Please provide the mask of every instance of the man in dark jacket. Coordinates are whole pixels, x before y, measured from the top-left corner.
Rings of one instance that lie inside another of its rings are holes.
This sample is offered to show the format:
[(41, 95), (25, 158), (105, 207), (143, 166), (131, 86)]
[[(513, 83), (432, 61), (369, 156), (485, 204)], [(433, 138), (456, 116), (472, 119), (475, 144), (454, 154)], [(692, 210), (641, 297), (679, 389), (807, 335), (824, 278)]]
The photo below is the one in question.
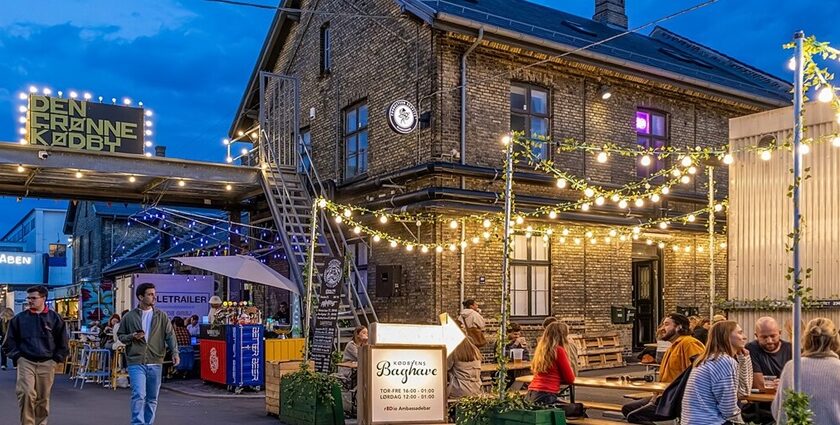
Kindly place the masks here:
[(4, 341), (2, 349), (8, 356), (17, 361), (17, 374), (16, 393), (20, 410), (20, 421), (22, 425), (37, 425), (46, 424), (49, 413), (49, 399), (54, 380), (54, 373), (56, 364), (64, 361), (68, 353), (68, 338), (65, 324), (59, 315), (46, 307), (47, 288), (39, 285), (27, 288), (28, 309), (16, 315), (9, 324), (8, 333)]
[(138, 307), (124, 315), (118, 330), (118, 340), (126, 345), (127, 367), (132, 390), (131, 403), (131, 425), (149, 425), (154, 423), (162, 374), (162, 365), (167, 348), (172, 352), (173, 367), (180, 363), (178, 347), (172, 325), (166, 313), (155, 308), (156, 291), (153, 283), (142, 283), (134, 290), (139, 302)]

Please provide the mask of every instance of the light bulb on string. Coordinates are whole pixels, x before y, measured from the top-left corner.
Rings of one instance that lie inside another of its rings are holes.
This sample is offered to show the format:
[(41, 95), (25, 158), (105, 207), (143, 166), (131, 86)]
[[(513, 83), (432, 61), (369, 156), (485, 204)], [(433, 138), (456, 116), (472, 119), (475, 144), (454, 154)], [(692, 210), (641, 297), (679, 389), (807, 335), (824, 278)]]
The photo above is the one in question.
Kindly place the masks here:
[(643, 207), (644, 205), (644, 201), (642, 198), (638, 198), (634, 201), (634, 205), (639, 208)]
[(611, 229), (608, 234), (609, 234), (610, 237), (615, 237), (617, 235), (617, 231), (615, 229)]
[(835, 136), (837, 137), (832, 138), (832, 146), (836, 147), (840, 147), (840, 136)]
[(443, 247), (441, 246), (436, 246), (435, 250), (438, 254), (439, 253), (443, 252)]
[(585, 232), (585, 237), (590, 239), (594, 236), (594, 232), (590, 230)]
[(663, 195), (668, 195), (670, 192), (670, 187), (666, 186), (664, 187), (662, 187), (661, 191)]
[(595, 203), (596, 205), (600, 206), (604, 204), (605, 200), (603, 196), (598, 196), (600, 197), (596, 198)]
[(553, 228), (549, 228), (544, 232), (549, 236), (553, 234)]
[(17, 168), (17, 172), (22, 173), (26, 170), (25, 169), (22, 165), (18, 165)]
[(556, 219), (557, 217), (557, 212), (555, 210), (551, 210), (548, 215), (550, 219)]
[(575, 245), (580, 245), (581, 241), (581, 239), (579, 238), (574, 238), (574, 241)]
[(566, 238), (565, 237), (561, 237), (560, 236), (559, 241), (561, 244), (565, 244), (566, 240)]
[(129, 176), (129, 182), (133, 183), (137, 181), (136, 180), (135, 176)]
[(569, 234), (569, 230), (565, 228), (561, 232), (563, 236), (568, 236)]
[(672, 249), (674, 252), (679, 252), (680, 248), (678, 245), (674, 245), (673, 244)]
[(604, 240), (606, 244), (612, 243), (610, 242), (612, 241), (611, 237), (605, 237)]
[(623, 200), (623, 198), (618, 204), (619, 208), (624, 209), (628, 207), (628, 203), (627, 200)]
[(592, 245), (596, 245), (598, 241), (597, 242), (597, 238), (593, 238), (589, 240)]
[(796, 69), (796, 62), (795, 57), (791, 57), (788, 62), (788, 69), (792, 71), (795, 71)]
[(490, 220), (488, 219), (484, 219), (482, 224), (484, 228), (489, 228), (491, 225), (492, 224)]
[(799, 153), (802, 155), (807, 155), (809, 152), (810, 154), (810, 147), (808, 144), (802, 143), (799, 147)]
[(530, 232), (526, 232), (525, 235), (526, 239), (530, 239), (532, 235), (532, 233)]
[(768, 161), (772, 158), (772, 154), (770, 150), (769, 149), (765, 149), (760, 152), (760, 159), (764, 161)]
[(390, 247), (392, 248), (396, 248), (398, 244), (396, 240), (391, 240), (390, 243)]
[(343, 220), (341, 216), (336, 216), (335, 219), (334, 219), (336, 223), (341, 224)]
[(410, 245), (406, 245), (405, 249), (410, 252), (413, 251), (414, 247), (415, 246), (408, 244)]
[(659, 202), (661, 198), (660, 197), (658, 194), (653, 194), (650, 199), (651, 199), (652, 202)]
[(486, 240), (490, 238), (491, 234), (488, 232), (486, 231), (482, 233), (482, 237)]
[(450, 244), (449, 246), (449, 250), (454, 252), (457, 248), (455, 244)]
[(681, 158), (680, 162), (683, 167), (690, 167), (693, 163), (693, 161), (691, 157), (687, 155)]
[(75, 176), (77, 179), (81, 179), (83, 176), (83, 174), (79, 171), (78, 170), (75, 174)]
[(594, 196), (595, 192), (592, 188), (587, 188), (584, 190), (584, 194), (585, 196), (590, 198)]
[(346, 217), (351, 217), (352, 213), (350, 209), (344, 209), (343, 214)]
[(714, 208), (714, 211), (719, 212), (723, 210), (723, 205), (718, 203), (719, 204), (715, 204), (713, 208)]
[(675, 177), (680, 177), (682, 174), (682, 172), (678, 169), (675, 168), (672, 172), (672, 175)]
[(423, 245), (421, 248), (421, 252), (425, 254), (426, 253), (428, 253), (429, 249), (426, 245)]
[(613, 194), (611, 197), (611, 201), (614, 202), (618, 202), (620, 201), (620, 197), (619, 194)]
[(719, 246), (724, 249), (727, 247), (727, 243), (725, 242), (721, 242)]
[(608, 155), (607, 152), (603, 151), (600, 151), (596, 156), (596, 161), (600, 163), (606, 163), (608, 159)]
[(321, 198), (318, 202), (318, 207), (322, 209), (323, 209), (327, 206), (327, 202), (325, 199)]
[(651, 157), (648, 155), (643, 155), (640, 160), (640, 164), (645, 167), (647, 167), (651, 165), (652, 161)]
[(387, 216), (383, 215), (382, 214), (379, 218), (380, 223), (384, 224), (388, 222), (388, 220)]
[(581, 210), (584, 211), (589, 211), (590, 207), (590, 204), (588, 203), (583, 203), (581, 206)]
[(620, 241), (622, 242), (626, 241), (626, 237), (625, 235), (621, 235), (619, 238)]
[(449, 224), (449, 227), (453, 229), (457, 229), (458, 227), (458, 221), (456, 220), (451, 220)]
[(477, 244), (480, 243), (480, 238), (476, 236), (471, 239), (471, 240), (473, 244)]
[(703, 246), (698, 246), (697, 251), (698, 252), (703, 253), (705, 250)]
[(734, 161), (734, 159), (732, 155), (730, 154), (725, 154), (723, 157), (723, 163), (727, 165), (731, 165)]
[(376, 242), (380, 242), (381, 240), (381, 238), (378, 234), (373, 236), (373, 241)]
[(523, 224), (524, 220), (523, 217), (519, 216), (518, 215), (515, 219), (515, 223), (518, 225), (519, 225)]
[(817, 98), (819, 102), (823, 103), (827, 103), (831, 101), (834, 96), (834, 92), (831, 86), (823, 86), (818, 92)]
[(641, 233), (641, 228), (637, 226), (632, 229), (633, 234), (637, 234)]
[(649, 239), (645, 239), (647, 240), (645, 241), (647, 245), (653, 245), (653, 240)]
[(691, 252), (691, 246), (686, 246), (684, 249), (685, 252), (687, 253)]
[(663, 242), (659, 242), (658, 244), (658, 248), (661, 249), (665, 248), (665, 243)]
[(687, 170), (689, 174), (693, 175), (697, 173), (697, 168), (693, 166), (689, 167), (688, 170)]
[(687, 217), (687, 221), (690, 222), (695, 222), (696, 220), (696, 216), (693, 214), (689, 214)]
[(666, 222), (660, 222), (659, 224), (659, 228), (664, 230), (668, 228), (668, 223)]
[(502, 144), (506, 146), (511, 143), (511, 136), (509, 135), (504, 135), (501, 139)]
[(362, 229), (361, 228), (360, 226), (355, 226), (353, 230), (354, 234), (360, 234)]
[(232, 185), (228, 184), (225, 187), (226, 191), (231, 191), (232, 189)]
[(691, 180), (689, 176), (687, 175), (685, 175), (681, 177), (680, 181), (684, 184), (689, 184)]
[(558, 188), (562, 189), (566, 188), (567, 184), (567, 180), (563, 178), (559, 178), (558, 180), (557, 178), (557, 183), (556, 183)]

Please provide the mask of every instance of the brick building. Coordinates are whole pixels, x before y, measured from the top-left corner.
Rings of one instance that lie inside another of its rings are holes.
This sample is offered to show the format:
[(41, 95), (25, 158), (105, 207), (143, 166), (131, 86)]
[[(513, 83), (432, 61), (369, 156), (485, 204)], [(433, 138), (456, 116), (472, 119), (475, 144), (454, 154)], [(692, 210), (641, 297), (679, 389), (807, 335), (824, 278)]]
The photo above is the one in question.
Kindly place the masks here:
[[(570, 137), (582, 142), (671, 147), (720, 146), (727, 144), (728, 119), (789, 103), (788, 83), (658, 26), (648, 35), (632, 33), (562, 57), (557, 56), (621, 33), (628, 27), (623, 0), (597, 0), (593, 20), (521, 0), (286, 0), (281, 6), (305, 11), (282, 10), (277, 13), (231, 129), (231, 138), (258, 125), (260, 70), (296, 77), (300, 83), (301, 140), (311, 148), (313, 165), (334, 190), (331, 196), (337, 202), (402, 212), (434, 212), (440, 217), (434, 225), (390, 224), (378, 228), (423, 243), (443, 244), (481, 234), (481, 224), (470, 222), (453, 230), (448, 223), (465, 215), (501, 212), (503, 152), (499, 137), (512, 130), (545, 136), (556, 142)], [(512, 267), (514, 320), (534, 332), (547, 314), (569, 321), (579, 332), (618, 331), (626, 347), (652, 341), (654, 328), (664, 313), (684, 306), (709, 311), (708, 242), (703, 223), (648, 231), (669, 244), (665, 249), (645, 243), (645, 236), (634, 243), (585, 239), (586, 232), (625, 228), (646, 220), (700, 209), (707, 204), (706, 179), (701, 172), (658, 202), (624, 209), (609, 204), (586, 211), (562, 212), (555, 221), (544, 217), (534, 224), (550, 223), (558, 230), (544, 241), (517, 234)], [(362, 237), (351, 242), (368, 255), (354, 256), (368, 278), (359, 286), (368, 292), (382, 322), (433, 322), (442, 310), (457, 315), (462, 298), (477, 299), (491, 323), (500, 307), (502, 243), (496, 239), (468, 244), (467, 249), (412, 255)], [(639, 180), (649, 172), (638, 165), (635, 158), (615, 156), (600, 164), (591, 152), (556, 152), (552, 141), (540, 152), (564, 171), (609, 189)], [(580, 199), (580, 192), (556, 187), (554, 177), (520, 164), (514, 177), (517, 209), (524, 210)], [(418, 110), (420, 127), (407, 135), (391, 130), (386, 113), (390, 104), (399, 99), (409, 100)], [(377, 268), (399, 265), (402, 281), (396, 288), (377, 288)], [(726, 249), (715, 250), (717, 294), (726, 294)], [(613, 324), (612, 306), (635, 306), (639, 312), (633, 324)], [(726, 198), (726, 170), (716, 169), (717, 199)], [(571, 232), (564, 244), (561, 227)]]

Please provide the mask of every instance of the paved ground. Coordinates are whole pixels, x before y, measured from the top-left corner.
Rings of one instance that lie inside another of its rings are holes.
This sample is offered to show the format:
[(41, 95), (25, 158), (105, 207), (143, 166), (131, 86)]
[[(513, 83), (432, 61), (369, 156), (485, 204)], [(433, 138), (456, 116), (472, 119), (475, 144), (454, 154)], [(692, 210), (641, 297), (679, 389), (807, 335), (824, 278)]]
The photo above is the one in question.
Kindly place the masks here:
[[(156, 424), (163, 425), (204, 424), (246, 424), (251, 425), (268, 424), (279, 425), (278, 419), (265, 415), (263, 394), (244, 392), (240, 397), (217, 387), (204, 384), (198, 379), (184, 381), (175, 380), (166, 383), (161, 391)], [(57, 375), (51, 401), (50, 425), (129, 424), (129, 403), (130, 393), (128, 389), (109, 390), (94, 384), (87, 384), (83, 390), (75, 389), (66, 375)], [(0, 424), (17, 424), (17, 404), (14, 392), (15, 380), (15, 371), (0, 371)], [(627, 401), (622, 396), (624, 392), (586, 388), (578, 388), (577, 399), (607, 403), (621, 404)], [(645, 369), (636, 365), (624, 368), (582, 372), (582, 376), (622, 375), (639, 373)], [(600, 417), (597, 412), (590, 411), (591, 417)]]
[[(251, 425), (268, 424), (279, 425), (278, 419), (265, 415), (264, 398), (214, 398), (207, 395), (226, 395), (226, 392), (207, 389), (199, 397), (166, 390), (161, 390), (156, 424), (163, 425), (206, 424), (246, 424)], [(93, 384), (86, 384), (83, 390), (74, 389), (71, 381), (67, 380), (67, 375), (57, 375), (51, 400), (50, 424), (59, 425), (123, 424), (129, 424), (129, 403), (130, 393), (128, 389), (109, 390)], [(18, 413), (14, 390), (15, 382), (15, 371), (10, 369), (6, 371), (0, 371), (0, 424), (9, 425), (17, 423)], [(181, 386), (181, 388), (193, 393), (195, 388)], [(204, 385), (195, 380), (190, 385)]]

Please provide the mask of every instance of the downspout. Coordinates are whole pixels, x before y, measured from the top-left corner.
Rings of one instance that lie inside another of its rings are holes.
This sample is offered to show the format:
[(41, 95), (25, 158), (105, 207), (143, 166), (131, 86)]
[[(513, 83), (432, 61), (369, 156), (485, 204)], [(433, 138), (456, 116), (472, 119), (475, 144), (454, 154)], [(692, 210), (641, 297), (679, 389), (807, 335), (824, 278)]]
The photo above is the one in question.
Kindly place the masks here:
[[(479, 26), (477, 38), (461, 57), (460, 72), (461, 72), (460, 107), (460, 149), (459, 153), (461, 165), (466, 165), (466, 119), (467, 71), (467, 58), (472, 52), (481, 42), (484, 35), (484, 28)], [(459, 311), (465, 299), (465, 249), (463, 243), (460, 246), (459, 264), (460, 302), (458, 307)], [(465, 221), (461, 219), (460, 232), (460, 240), (462, 243), (466, 239)], [(466, 189), (465, 180), (465, 176), (460, 176), (460, 189)]]

